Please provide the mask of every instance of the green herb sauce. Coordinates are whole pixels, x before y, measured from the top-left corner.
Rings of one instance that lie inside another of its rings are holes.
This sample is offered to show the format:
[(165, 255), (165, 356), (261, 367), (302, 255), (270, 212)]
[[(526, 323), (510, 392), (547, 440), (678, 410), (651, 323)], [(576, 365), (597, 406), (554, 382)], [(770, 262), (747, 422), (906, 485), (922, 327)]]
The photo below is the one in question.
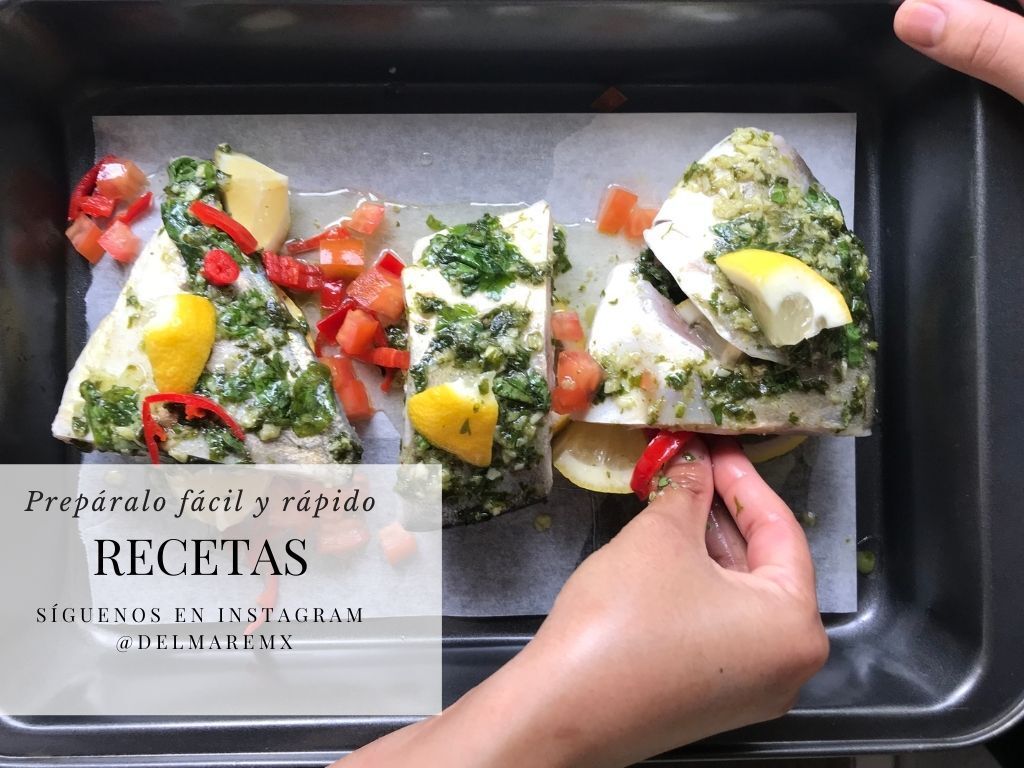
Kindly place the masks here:
[(546, 272), (526, 260), (502, 227), (498, 218), (486, 213), (478, 221), (455, 226), (432, 238), (420, 261), (421, 265), (438, 268), (447, 281), (460, 290), (463, 296), (468, 296), (479, 290), (497, 299), (505, 288), (515, 281), (524, 280), (532, 284), (540, 284), (546, 279)]
[(522, 306), (501, 305), (480, 316), (469, 304), (449, 304), (435, 297), (418, 297), (414, 310), (427, 317), (436, 317), (435, 333), (421, 360), (408, 372), (416, 392), (428, 387), (429, 372), (447, 368), (479, 373), (494, 372), (493, 385), (485, 378), (479, 390), (485, 395), (492, 388), (499, 407), (491, 465), (487, 469), (472, 466), (433, 446), (419, 434), (415, 435), (411, 446), (418, 461), (442, 464), (442, 490), (448, 499), (473, 499), (472, 511), (465, 513), (475, 520), (485, 519), (504, 510), (509, 495), (499, 488), (507, 473), (536, 466), (543, 456), (536, 441), (550, 409), (550, 392), (546, 378), (530, 366), (532, 355), (543, 348), (544, 341), (528, 330), (532, 313)]
[(128, 387), (116, 386), (103, 387), (98, 381), (86, 380), (80, 386), (80, 393), (84, 400), (83, 414), (73, 421), (73, 429), (80, 438), (91, 432), (93, 442), (98, 449), (115, 451), (123, 453), (133, 453), (141, 447), (141, 409), (137, 393)]

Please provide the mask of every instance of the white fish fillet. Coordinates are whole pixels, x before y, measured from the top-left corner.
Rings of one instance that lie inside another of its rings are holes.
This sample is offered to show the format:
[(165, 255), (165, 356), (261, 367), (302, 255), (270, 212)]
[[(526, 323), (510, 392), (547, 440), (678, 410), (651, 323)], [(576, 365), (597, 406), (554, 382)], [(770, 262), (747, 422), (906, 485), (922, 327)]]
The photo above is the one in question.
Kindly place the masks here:
[[(423, 315), (418, 308), (420, 297), (440, 298), (450, 305), (469, 304), (481, 315), (502, 306), (514, 305), (531, 311), (529, 323), (520, 335), (540, 334), (545, 343), (530, 356), (529, 366), (552, 386), (551, 344), (550, 340), (551, 282), (550, 277), (540, 284), (518, 281), (510, 283), (497, 298), (479, 290), (466, 297), (446, 279), (439, 269), (416, 265), (432, 238), (447, 233), (443, 230), (417, 242), (412, 253), (413, 264), (403, 271), (408, 319), (411, 368), (422, 362), (436, 331), (437, 315)], [(503, 469), (500, 477), (486, 484), (487, 490), (502, 498), (482, 506), (482, 493), (454, 494), (447, 489), (443, 495), (443, 517), (445, 524), (481, 520), (544, 499), (551, 490), (552, 474), (550, 442), (551, 418), (549, 413), (538, 422), (533, 446), (540, 456), (538, 462), (518, 470)], [(499, 222), (525, 259), (546, 271), (551, 261), (552, 227), (549, 205), (539, 201), (528, 208), (500, 215)], [(448, 454), (439, 453), (445, 474), (482, 481), (492, 469), (471, 467)], [(466, 373), (456, 365), (445, 364), (429, 367), (426, 373), (428, 387), (463, 377)], [(413, 427), (406, 416), (400, 460), (404, 463), (424, 462), (424, 456), (416, 447)], [(406, 380), (406, 397), (416, 392), (413, 376)]]

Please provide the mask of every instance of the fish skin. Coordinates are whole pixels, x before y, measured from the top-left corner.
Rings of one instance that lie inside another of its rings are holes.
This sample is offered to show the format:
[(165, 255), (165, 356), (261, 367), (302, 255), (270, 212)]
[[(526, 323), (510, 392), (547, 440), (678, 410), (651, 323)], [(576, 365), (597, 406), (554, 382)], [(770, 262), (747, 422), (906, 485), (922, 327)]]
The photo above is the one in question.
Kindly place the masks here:
[[(112, 383), (124, 383), (140, 393), (140, 398), (157, 391), (151, 367), (142, 349), (143, 322), (128, 323), (133, 309), (126, 303), (131, 292), (137, 297), (144, 318), (147, 308), (164, 296), (187, 292), (188, 275), (183, 258), (162, 226), (152, 237), (136, 260), (111, 312), (97, 326), (71, 371), (52, 428), (54, 438), (85, 447), (94, 448), (91, 434), (76, 436), (72, 427), (72, 419), (83, 401), (78, 388), (86, 379), (99, 378)], [(350, 440), (357, 455), (360, 449), (359, 438), (336, 400), (336, 415), (331, 424), (319, 435), (300, 437), (290, 429), (283, 429), (277, 439), (264, 441), (253, 433), (246, 433), (245, 446), (253, 462), (268, 464), (313, 464), (334, 463), (329, 446), (332, 440), (339, 438)], [(280, 289), (272, 284), (260, 267), (245, 267), (236, 282), (239, 292), (255, 288), (281, 302), (289, 312), (297, 311)], [(286, 361), (301, 370), (316, 360), (303, 331), (290, 329), (287, 344), (279, 350)], [(211, 461), (206, 439), (200, 438), (171, 440), (161, 447), (179, 457)], [(238, 345), (231, 339), (217, 339), (205, 369), (211, 372), (230, 363)], [(237, 404), (222, 404), (227, 412), (237, 419), (240, 411)], [(237, 462), (237, 457), (229, 454), (223, 463)], [(145, 455), (145, 449), (141, 446), (133, 455)], [(158, 407), (154, 412), (160, 418), (162, 413)]]

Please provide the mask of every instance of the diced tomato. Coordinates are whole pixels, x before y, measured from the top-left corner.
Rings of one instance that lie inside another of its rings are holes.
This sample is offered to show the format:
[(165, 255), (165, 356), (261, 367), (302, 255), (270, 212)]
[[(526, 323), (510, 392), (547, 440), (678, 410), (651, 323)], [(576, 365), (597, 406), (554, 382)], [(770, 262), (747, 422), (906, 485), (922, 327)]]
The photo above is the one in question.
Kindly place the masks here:
[(251, 254), (257, 249), (258, 243), (255, 237), (242, 225), (224, 211), (200, 200), (194, 200), (189, 207), (189, 213), (202, 223), (220, 230), (229, 236), (244, 254)]
[(322, 241), (329, 238), (339, 239), (346, 238), (350, 236), (347, 230), (343, 227), (339, 225), (335, 225), (328, 228), (322, 232), (309, 238), (288, 241), (284, 246), (288, 254), (293, 255), (311, 251), (318, 250)]
[(351, 355), (360, 355), (369, 353), (372, 347), (376, 333), (380, 326), (376, 318), (371, 314), (361, 309), (353, 309), (346, 314), (337, 336), (338, 343), (344, 353)]
[(658, 385), (657, 379), (654, 373), (649, 370), (645, 369), (641, 372), (640, 384), (640, 388), (646, 392), (651, 393), (657, 391)]
[(417, 550), (416, 539), (396, 521), (378, 530), (378, 536), (381, 548), (390, 565), (394, 566), (414, 555)]
[(116, 260), (122, 263), (129, 263), (135, 259), (141, 248), (141, 241), (132, 231), (129, 226), (120, 221), (114, 221), (102, 235), (97, 243)]
[(381, 391), (385, 393), (389, 393), (398, 369), (390, 368), (385, 371), (380, 387)]
[(354, 238), (325, 238), (320, 243), (319, 248), (320, 266), (325, 277), (330, 280), (353, 280), (365, 269), (364, 254), (364, 245), (362, 241)]
[(556, 372), (556, 386), (552, 394), (552, 407), (558, 413), (566, 414), (584, 410), (590, 405), (603, 377), (603, 371), (599, 364), (586, 352), (581, 350), (564, 350), (559, 354)]
[(368, 236), (375, 232), (385, 217), (385, 206), (380, 203), (366, 201), (360, 204), (353, 213), (351, 219), (346, 225), (351, 230), (357, 233)]
[(599, 232), (606, 234), (617, 234), (626, 224), (631, 212), (639, 197), (632, 192), (618, 185), (609, 185), (601, 202), (597, 220), (597, 228)]
[(320, 320), (317, 324), (318, 332), (328, 339), (334, 340), (337, 335), (348, 312), (357, 306), (355, 302), (346, 296), (339, 305), (338, 309)]
[(577, 313), (570, 310), (560, 310), (553, 312), (551, 321), (552, 327), (552, 334), (555, 339), (564, 342), (575, 342), (582, 341), (584, 337), (584, 332)]
[(324, 311), (328, 310), (332, 311), (338, 309), (346, 294), (344, 284), (340, 281), (324, 281), (320, 294), (321, 298), (321, 310)]
[(103, 233), (93, 220), (83, 214), (79, 214), (68, 227), (65, 234), (77, 252), (93, 264), (97, 263), (105, 252), (99, 241)]
[(373, 349), (371, 353), (371, 360), (373, 364), (385, 368), (394, 368), (404, 370), (408, 370), (410, 363), (410, 353), (405, 350), (401, 350), (385, 346)]
[(389, 324), (399, 320), (404, 310), (404, 289), (400, 278), (377, 265), (365, 271), (349, 284), (346, 294), (365, 308), (374, 312)]
[(658, 209), (650, 208), (634, 207), (630, 213), (628, 221), (626, 225), (626, 235), (631, 238), (642, 238), (643, 232), (651, 227)]
[(147, 179), (144, 173), (132, 161), (119, 158), (113, 158), (102, 164), (98, 172), (95, 185), (96, 192), (105, 197), (118, 201), (131, 201), (140, 195), (147, 185)]
[(331, 370), (333, 386), (346, 414), (350, 421), (364, 420), (370, 418), (373, 413), (366, 390), (365, 385), (356, 377), (352, 362), (349, 358), (338, 356), (319, 359)]
[(405, 266), (405, 265), (393, 251), (389, 250), (383, 250), (377, 264), (379, 268), (400, 278)]
[(334, 555), (343, 555), (362, 548), (370, 540), (370, 533), (364, 521), (358, 518), (348, 517), (337, 519), (326, 518), (322, 520), (317, 533), (317, 552)]
[(275, 254), (271, 251), (263, 251), (263, 262), (268, 278), (276, 284), (287, 289), (306, 292), (311, 291), (319, 291), (323, 285), (324, 279), (319, 266), (288, 256)]
[(112, 199), (99, 194), (94, 194), (83, 198), (79, 202), (79, 209), (81, 212), (94, 217), (105, 218), (111, 216), (116, 206), (116, 201)]

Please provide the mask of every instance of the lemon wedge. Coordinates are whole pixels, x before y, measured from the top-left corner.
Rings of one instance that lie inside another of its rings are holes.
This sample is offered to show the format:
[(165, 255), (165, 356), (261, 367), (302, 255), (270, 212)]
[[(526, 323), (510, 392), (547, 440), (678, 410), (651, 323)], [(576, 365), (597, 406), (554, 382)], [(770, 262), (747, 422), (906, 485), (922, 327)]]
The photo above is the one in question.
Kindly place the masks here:
[(553, 445), (553, 463), (562, 475), (575, 485), (591, 491), (614, 494), (631, 494), (630, 482), (635, 465), (649, 443), (642, 430), (619, 425), (578, 422), (571, 422), (558, 436)]
[(155, 314), (143, 329), (143, 349), (150, 361), (158, 390), (162, 392), (191, 393), (210, 355), (216, 335), (216, 312), (211, 300), (201, 296), (181, 293), (162, 298), (156, 305)]
[(498, 403), (489, 386), (481, 393), (480, 381), (459, 380), (430, 387), (410, 397), (407, 402), (408, 417), (413, 428), (431, 444), (474, 466), (487, 467), (491, 464), (494, 434), (498, 418)]
[(797, 258), (779, 253), (755, 249), (746, 249), (718, 256), (716, 263), (751, 310), (770, 343), (776, 346), (792, 345), (814, 336), (824, 329), (841, 326), (853, 322), (849, 309), (841, 292), (820, 275)]
[(806, 441), (807, 435), (776, 435), (760, 439), (744, 439), (740, 441), (742, 449), (750, 461), (755, 464), (763, 463), (782, 456), (794, 450)]
[(288, 177), (242, 153), (217, 149), (214, 159), (216, 167), (227, 176), (222, 186), (227, 212), (254, 235), (260, 248), (277, 250), (286, 239), (290, 226)]

